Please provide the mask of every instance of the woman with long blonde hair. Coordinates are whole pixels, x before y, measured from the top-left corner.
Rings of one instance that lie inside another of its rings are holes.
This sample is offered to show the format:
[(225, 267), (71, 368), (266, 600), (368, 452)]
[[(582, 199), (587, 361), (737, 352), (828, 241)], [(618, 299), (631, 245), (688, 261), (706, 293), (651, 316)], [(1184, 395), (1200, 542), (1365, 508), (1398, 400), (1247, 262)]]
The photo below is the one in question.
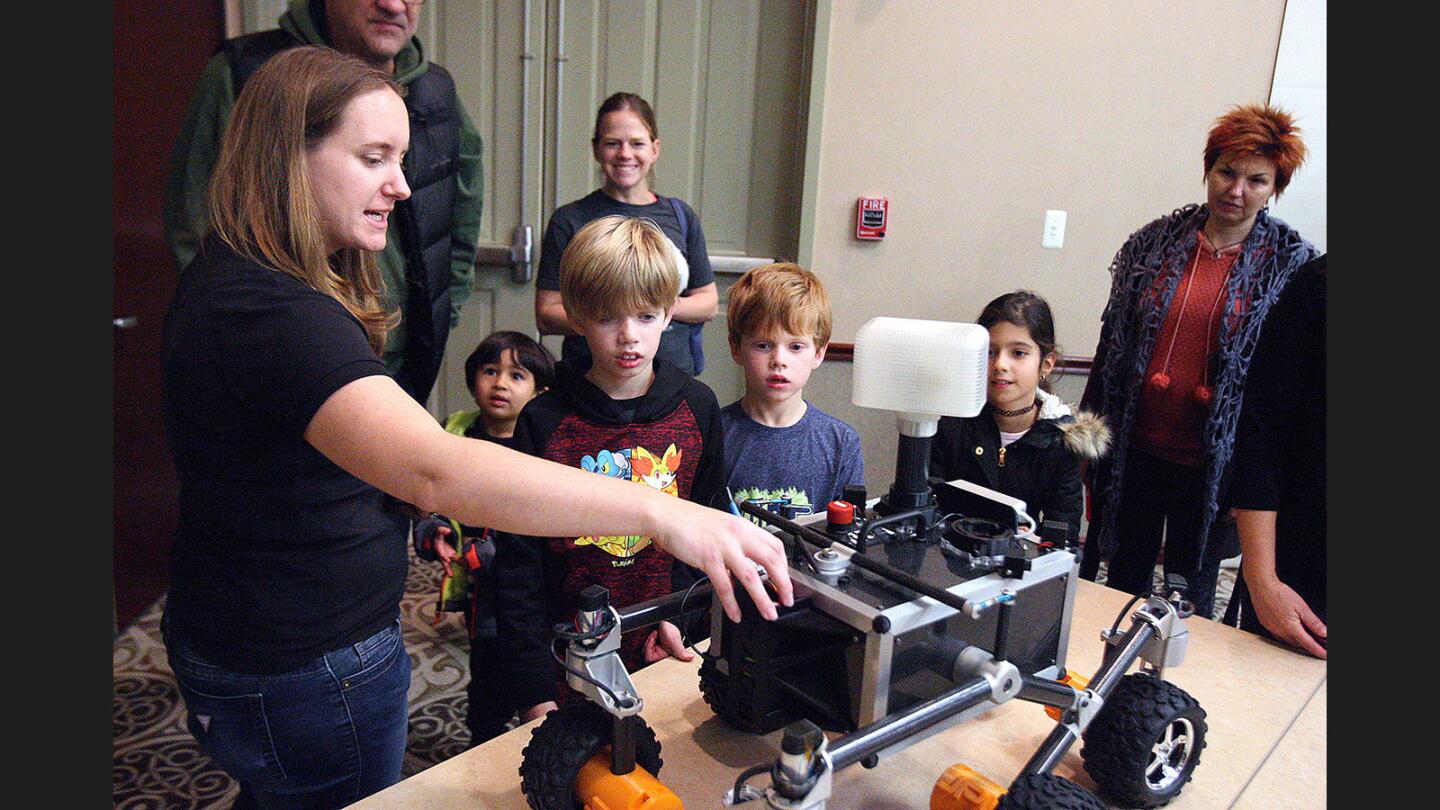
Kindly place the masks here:
[(167, 434), (181, 485), (181, 510), (163, 626), (167, 650), (187, 707), (189, 728), (210, 756), (241, 783), (240, 806), (340, 807), (398, 781), (406, 740), (409, 661), (401, 642), (398, 607), (408, 566), (409, 517), (393, 506), (396, 499), (473, 524), (531, 535), (642, 534), (709, 575), (730, 617), (740, 620), (732, 574), (769, 619), (776, 611), (754, 564), (764, 565), (779, 602), (792, 603), (782, 548), (767, 532), (725, 513), (448, 433), (388, 375), (378, 353), (396, 317), (382, 307), (373, 253), (385, 247), (388, 218), (396, 202), (410, 195), (400, 168), (410, 140), (401, 91), (384, 73), (329, 48), (299, 47), (270, 58), (245, 84), (226, 132), (209, 195), (213, 231), (182, 276), (164, 328), (163, 397)]

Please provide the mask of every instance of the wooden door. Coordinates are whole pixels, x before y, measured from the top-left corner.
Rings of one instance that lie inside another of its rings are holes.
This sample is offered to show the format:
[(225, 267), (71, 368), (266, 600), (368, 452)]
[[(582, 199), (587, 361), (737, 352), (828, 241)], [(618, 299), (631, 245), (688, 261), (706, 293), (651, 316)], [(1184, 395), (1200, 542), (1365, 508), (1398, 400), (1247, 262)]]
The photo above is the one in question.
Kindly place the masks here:
[(168, 560), (178, 515), (178, 482), (165, 444), (160, 405), (160, 355), (162, 318), (172, 296), (179, 269), (163, 241), (162, 206), (170, 156), (193, 86), (204, 64), (222, 42), (223, 14), (221, 0), (152, 0), (116, 5), (113, 17), (113, 321), (113, 578), (117, 626), (124, 627), (163, 593), (168, 583)]

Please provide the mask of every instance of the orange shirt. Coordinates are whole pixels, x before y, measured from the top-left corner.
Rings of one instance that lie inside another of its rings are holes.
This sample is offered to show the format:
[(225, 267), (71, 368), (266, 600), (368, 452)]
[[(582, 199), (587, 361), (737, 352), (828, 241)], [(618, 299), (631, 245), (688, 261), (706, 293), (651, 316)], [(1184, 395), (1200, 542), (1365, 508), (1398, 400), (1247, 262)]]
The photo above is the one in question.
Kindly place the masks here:
[[(1217, 252), (1200, 229), (1197, 233), (1195, 254), (1178, 285), (1154, 345), (1138, 404), (1131, 445), (1156, 457), (1187, 466), (1204, 465), (1203, 430), (1210, 404), (1197, 401), (1196, 389), (1201, 386), (1213, 386), (1216, 374), (1211, 360), (1218, 347), (1226, 286), (1231, 268), (1240, 252), (1241, 244)], [(1162, 390), (1156, 383), (1157, 374), (1169, 377), (1169, 384)]]

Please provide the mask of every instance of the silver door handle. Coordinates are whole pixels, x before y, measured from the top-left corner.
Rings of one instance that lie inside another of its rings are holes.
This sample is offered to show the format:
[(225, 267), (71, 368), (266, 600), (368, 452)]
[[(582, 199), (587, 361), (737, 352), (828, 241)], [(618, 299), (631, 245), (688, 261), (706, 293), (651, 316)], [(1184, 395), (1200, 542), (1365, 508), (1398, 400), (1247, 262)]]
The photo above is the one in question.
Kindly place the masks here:
[(111, 319), (113, 326), (118, 329), (131, 329), (138, 325), (138, 316), (124, 316)]
[(510, 266), (512, 280), (517, 283), (528, 283), (533, 277), (534, 246), (532, 228), (528, 225), (517, 225), (512, 233), (512, 241), (508, 244), (484, 244), (477, 246), (475, 266)]
[(533, 241), (531, 225), (518, 225), (513, 232), (513, 238), (510, 247), (510, 259), (512, 267), (512, 280), (516, 283), (527, 283), (533, 278)]

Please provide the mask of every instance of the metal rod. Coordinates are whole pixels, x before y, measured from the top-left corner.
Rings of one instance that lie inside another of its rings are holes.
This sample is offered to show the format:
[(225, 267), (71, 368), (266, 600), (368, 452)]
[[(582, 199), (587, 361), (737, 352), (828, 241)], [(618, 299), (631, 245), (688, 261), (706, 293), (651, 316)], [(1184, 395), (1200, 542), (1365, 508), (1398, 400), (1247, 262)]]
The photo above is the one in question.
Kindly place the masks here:
[[(534, 56), (531, 47), (531, 19), (532, 11), (531, 0), (524, 0), (523, 9), (523, 28), (521, 48), (522, 85), (521, 94), (519, 207), (517, 229), (526, 226), (531, 165), (530, 152), (530, 98), (531, 66)], [(518, 278), (519, 274), (514, 265), (512, 256), (512, 279), (519, 283), (529, 280)], [(533, 262), (533, 250), (532, 255), (526, 258)]]
[(1140, 650), (1155, 635), (1155, 627), (1147, 622), (1139, 619), (1133, 619), (1125, 643), (1115, 655), (1107, 659), (1090, 679), (1088, 688), (1094, 691), (1103, 698), (1107, 697), (1132, 664), (1139, 656)]
[[(851, 563), (959, 611), (966, 610), (966, 600), (862, 554), (855, 554), (850, 557)], [(742, 501), (737, 506), (743, 511), (753, 515), (819, 548), (828, 548), (833, 541), (828, 535), (781, 517), (747, 501)]]
[(557, 32), (555, 66), (554, 146), (555, 154), (551, 163), (552, 181), (552, 205), (558, 208), (562, 204), (560, 198), (560, 180), (559, 161), (562, 144), (562, 121), (564, 85), (564, 66), (567, 59), (565, 52), (565, 29), (566, 7), (565, 0), (557, 0)]
[(1074, 730), (1070, 725), (1062, 723), (1056, 726), (1018, 774), (1017, 778), (1029, 774), (1049, 774), (1063, 757), (1066, 751), (1078, 738)]
[(1066, 684), (1032, 675), (1022, 674), (1022, 688), (1017, 697), (1022, 700), (1052, 706), (1063, 709), (1069, 709), (1073, 707), (1079, 693), (1075, 688)]
[(830, 748), (832, 764), (838, 770), (860, 761), (962, 711), (990, 699), (991, 687), (985, 679), (977, 676), (903, 713), (888, 716), (877, 722), (839, 739)]
[(639, 719), (639, 715), (613, 717), (613, 735), (611, 757), (611, 772), (616, 775), (630, 774), (635, 769), (636, 755), (636, 723)]
[[(658, 597), (617, 610), (620, 616), (620, 628), (622, 633), (664, 621), (671, 620), (685, 613), (702, 611), (709, 608), (713, 591), (713, 585), (707, 581), (689, 589)], [(682, 612), (682, 602), (685, 608)]]
[[(1155, 627), (1142, 619), (1133, 619), (1125, 643), (1115, 655), (1107, 655), (1095, 675), (1090, 679), (1088, 688), (1104, 699), (1109, 696), (1131, 665), (1139, 656), (1140, 650), (1155, 634)], [(1049, 773), (1078, 738), (1076, 731), (1071, 725), (1062, 722), (1053, 730), (1021, 771), (1022, 775), (1032, 773)], [(1027, 677), (1024, 689), (1039, 687), (1039, 683)]]
[(998, 662), (1007, 660), (1009, 628), (1013, 605), (1012, 601), (1002, 601), (999, 605), (999, 611), (997, 621), (995, 643), (993, 653), (994, 660)]
[(767, 510), (747, 500), (737, 502), (737, 507), (741, 510), (796, 536), (819, 548), (829, 547), (834, 540), (826, 534), (816, 529), (796, 523)]

